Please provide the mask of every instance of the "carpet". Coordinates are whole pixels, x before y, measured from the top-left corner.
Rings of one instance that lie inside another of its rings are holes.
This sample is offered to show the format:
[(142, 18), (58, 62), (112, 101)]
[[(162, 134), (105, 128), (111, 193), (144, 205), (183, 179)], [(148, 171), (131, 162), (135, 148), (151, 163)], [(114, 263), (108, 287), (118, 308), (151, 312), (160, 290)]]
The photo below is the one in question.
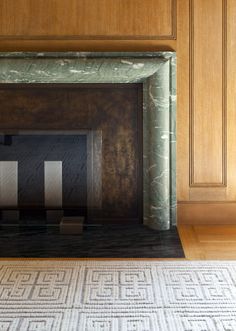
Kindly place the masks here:
[(21, 260), (16, 261), (0, 261), (0, 331), (52, 331), (56, 330), (77, 331), (172, 331), (236, 331), (236, 262), (226, 262), (209, 261), (205, 262), (133, 260), (114, 261), (44, 260)]

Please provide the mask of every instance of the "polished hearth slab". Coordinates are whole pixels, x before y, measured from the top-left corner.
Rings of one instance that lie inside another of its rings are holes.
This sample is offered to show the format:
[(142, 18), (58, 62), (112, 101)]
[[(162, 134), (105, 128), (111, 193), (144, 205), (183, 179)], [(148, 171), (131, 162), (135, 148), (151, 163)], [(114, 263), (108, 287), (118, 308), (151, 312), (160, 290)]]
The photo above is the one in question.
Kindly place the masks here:
[(155, 231), (141, 225), (133, 226), (99, 226), (86, 228), (82, 235), (60, 235), (58, 227), (52, 227), (48, 228), (44, 227), (15, 227), (1, 228), (0, 233), (0, 257), (24, 257), (47, 258), (55, 257), (88, 258), (98, 257), (111, 258), (183, 258), (184, 254), (176, 227), (172, 227), (169, 231)]

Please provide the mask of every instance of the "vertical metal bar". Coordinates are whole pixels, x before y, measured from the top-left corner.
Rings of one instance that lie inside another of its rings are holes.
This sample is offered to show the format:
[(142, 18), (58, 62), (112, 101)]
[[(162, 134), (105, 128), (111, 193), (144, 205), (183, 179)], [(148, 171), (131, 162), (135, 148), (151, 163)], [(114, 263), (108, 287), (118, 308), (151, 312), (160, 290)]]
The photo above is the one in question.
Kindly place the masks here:
[(16, 161), (0, 161), (0, 206), (5, 208), (6, 207), (17, 207), (18, 203), (18, 162)]
[(62, 161), (45, 161), (44, 164), (44, 175), (45, 203), (45, 207), (54, 208), (62, 208)]

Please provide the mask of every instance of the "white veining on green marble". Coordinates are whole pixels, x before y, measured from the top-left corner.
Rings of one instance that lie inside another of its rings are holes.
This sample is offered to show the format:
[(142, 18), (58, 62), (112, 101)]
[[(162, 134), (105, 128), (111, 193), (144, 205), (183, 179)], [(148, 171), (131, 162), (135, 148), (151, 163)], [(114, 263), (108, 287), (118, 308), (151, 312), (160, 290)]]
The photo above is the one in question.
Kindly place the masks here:
[(85, 52), (49, 53), (0, 53), (0, 83), (130, 83), (143, 82), (143, 122), (144, 132), (143, 137), (144, 179), (144, 223), (154, 229), (163, 230), (168, 229), (170, 225), (176, 223), (176, 95), (176, 58), (174, 52), (136, 53), (89, 53)]

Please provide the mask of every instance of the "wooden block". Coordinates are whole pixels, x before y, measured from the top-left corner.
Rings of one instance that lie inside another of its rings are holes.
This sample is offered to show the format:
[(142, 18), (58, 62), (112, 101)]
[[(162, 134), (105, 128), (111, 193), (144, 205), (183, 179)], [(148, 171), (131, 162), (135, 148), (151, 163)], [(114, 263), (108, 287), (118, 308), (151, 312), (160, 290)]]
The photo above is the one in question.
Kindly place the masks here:
[(83, 230), (84, 217), (63, 217), (60, 224), (60, 233), (63, 234), (80, 234), (84, 231)]

